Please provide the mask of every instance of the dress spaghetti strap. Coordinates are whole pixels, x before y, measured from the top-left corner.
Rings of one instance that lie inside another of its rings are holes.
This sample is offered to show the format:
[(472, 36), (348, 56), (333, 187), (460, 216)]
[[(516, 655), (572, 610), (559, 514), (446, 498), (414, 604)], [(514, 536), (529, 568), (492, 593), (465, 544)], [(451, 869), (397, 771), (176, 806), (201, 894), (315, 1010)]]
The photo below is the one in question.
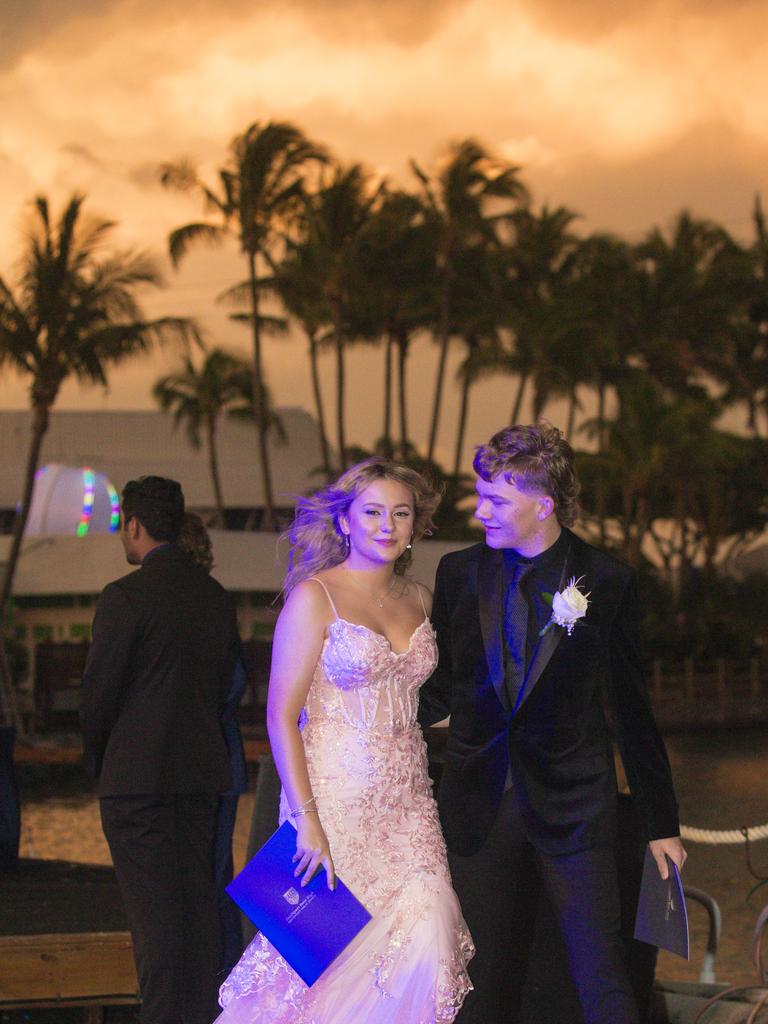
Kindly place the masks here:
[(332, 610), (336, 619), (340, 618), (337, 610), (326, 584), (316, 576), (312, 576), (307, 579), (317, 582), (321, 586), (325, 593)]
[(424, 600), (422, 592), (422, 586), (419, 582), (414, 581), (420, 600), (421, 604), (424, 614), (425, 619), (428, 618), (428, 614)]

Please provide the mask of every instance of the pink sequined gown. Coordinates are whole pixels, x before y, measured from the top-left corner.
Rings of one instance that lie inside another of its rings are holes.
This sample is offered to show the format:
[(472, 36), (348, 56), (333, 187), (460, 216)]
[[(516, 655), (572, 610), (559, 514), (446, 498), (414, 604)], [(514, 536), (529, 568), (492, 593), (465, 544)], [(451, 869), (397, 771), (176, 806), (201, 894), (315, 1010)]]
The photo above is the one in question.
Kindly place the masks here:
[[(261, 935), (256, 936), (219, 991), (223, 1012), (215, 1024), (439, 1024), (453, 1021), (471, 985), (465, 967), (474, 950), (450, 881), (444, 844), (427, 771), (426, 747), (416, 720), (419, 687), (434, 669), (437, 655), (433, 633), (427, 616), (414, 632), (407, 651), (396, 654), (383, 636), (339, 617), (331, 600), (335, 616), (312, 680), (305, 708), (302, 734), (312, 788), (339, 875), (372, 914), (372, 920), (310, 989)], [(281, 801), (281, 822), (288, 811)]]

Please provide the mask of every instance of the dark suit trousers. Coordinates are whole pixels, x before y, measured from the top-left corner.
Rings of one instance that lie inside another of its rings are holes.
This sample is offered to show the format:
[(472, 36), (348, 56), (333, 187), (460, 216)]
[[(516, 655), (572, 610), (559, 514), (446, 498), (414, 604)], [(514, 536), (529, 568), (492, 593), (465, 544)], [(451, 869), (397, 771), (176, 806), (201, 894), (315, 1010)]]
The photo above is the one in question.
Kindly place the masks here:
[(244, 947), (241, 913), (237, 905), (225, 891), (226, 886), (232, 881), (234, 872), (232, 843), (238, 803), (238, 794), (226, 793), (219, 797), (215, 838), (214, 874), (217, 896), (221, 943), (219, 973), (219, 980), (223, 982), (242, 955)]
[(142, 1024), (209, 1024), (217, 1014), (217, 973), (219, 965), (220, 933), (213, 873), (214, 835), (218, 798), (214, 793), (189, 795), (104, 797), (100, 800), (102, 824), (108, 841), (131, 933), (142, 1002), (140, 1017)]
[(524, 832), (513, 788), (506, 791), (496, 820), (487, 841), (478, 853), (467, 857), (449, 853), (450, 873), (478, 953), (468, 966), (474, 988), (457, 1019), (457, 1024), (516, 1024), (525, 977), (540, 886), (545, 888), (565, 942), (570, 973), (577, 989), (585, 1024), (638, 1024), (638, 1013), (625, 969), (620, 931), (620, 913), (614, 847), (609, 843), (571, 854), (550, 856), (532, 846)]

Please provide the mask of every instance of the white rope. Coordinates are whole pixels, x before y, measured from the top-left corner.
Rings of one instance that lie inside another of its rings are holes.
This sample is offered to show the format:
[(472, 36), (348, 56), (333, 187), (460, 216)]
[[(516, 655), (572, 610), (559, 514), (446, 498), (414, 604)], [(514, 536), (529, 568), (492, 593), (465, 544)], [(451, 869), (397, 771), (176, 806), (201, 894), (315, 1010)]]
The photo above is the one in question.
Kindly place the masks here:
[[(743, 829), (723, 830), (708, 830), (681, 825), (681, 837), (690, 842), (714, 845), (723, 845), (744, 843), (746, 839)], [(768, 824), (746, 828), (750, 842), (768, 838)]]

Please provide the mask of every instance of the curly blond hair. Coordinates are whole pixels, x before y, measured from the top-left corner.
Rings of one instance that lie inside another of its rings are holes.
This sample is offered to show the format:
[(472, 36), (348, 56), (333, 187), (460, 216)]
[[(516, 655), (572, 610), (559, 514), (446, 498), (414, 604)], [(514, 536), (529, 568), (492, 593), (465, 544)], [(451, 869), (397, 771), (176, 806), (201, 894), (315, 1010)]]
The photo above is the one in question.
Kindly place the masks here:
[(553, 500), (556, 517), (561, 526), (570, 527), (576, 522), (580, 511), (578, 501), (579, 486), (574, 467), (574, 450), (558, 429), (545, 419), (534, 425), (514, 425), (497, 432), (486, 445), (477, 446), (473, 464), (475, 471), (484, 481), (491, 481), (500, 475), (527, 493), (548, 494)]

